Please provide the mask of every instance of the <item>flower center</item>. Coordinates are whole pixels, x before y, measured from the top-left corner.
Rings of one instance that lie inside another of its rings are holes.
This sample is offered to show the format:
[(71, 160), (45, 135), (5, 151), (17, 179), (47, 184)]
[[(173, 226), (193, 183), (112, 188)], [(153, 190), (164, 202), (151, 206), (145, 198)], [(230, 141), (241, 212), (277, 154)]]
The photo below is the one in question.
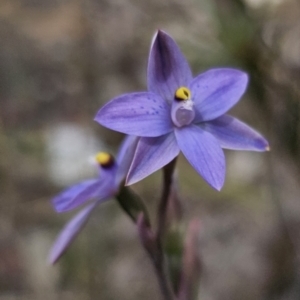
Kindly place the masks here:
[(98, 164), (102, 167), (105, 168), (109, 168), (113, 166), (114, 164), (114, 160), (113, 156), (108, 153), (104, 152), (100, 152), (96, 154), (95, 159)]
[(173, 123), (178, 127), (182, 127), (188, 125), (193, 121), (195, 116), (195, 112), (193, 106), (193, 102), (191, 99), (191, 91), (186, 87), (180, 87), (180, 88), (176, 90), (173, 103), (172, 104), (171, 115)]

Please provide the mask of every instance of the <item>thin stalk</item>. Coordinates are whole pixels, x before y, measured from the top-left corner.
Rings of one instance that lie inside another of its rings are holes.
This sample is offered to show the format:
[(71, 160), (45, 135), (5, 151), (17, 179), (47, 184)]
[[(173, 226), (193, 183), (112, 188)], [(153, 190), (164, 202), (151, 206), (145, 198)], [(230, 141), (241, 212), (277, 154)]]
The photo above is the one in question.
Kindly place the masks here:
[(175, 159), (163, 168), (163, 189), (161, 198), (158, 209), (158, 222), (157, 231), (153, 232), (150, 225), (149, 220), (145, 215), (143, 211), (139, 211), (136, 221), (141, 242), (143, 246), (147, 252), (153, 264), (161, 291), (163, 296), (164, 300), (176, 300), (176, 297), (170, 281), (168, 269), (166, 264), (163, 246), (163, 238), (166, 227), (166, 224), (168, 200), (170, 195), (172, 183), (173, 173), (175, 167), (176, 159)]
[(166, 220), (168, 201), (171, 190), (172, 183), (173, 179), (173, 175), (176, 163), (176, 158), (173, 160), (167, 165), (163, 168), (163, 189), (158, 209), (158, 219), (157, 236), (157, 240), (162, 240), (163, 238), (164, 233), (166, 225)]
[(163, 168), (163, 189), (158, 209), (158, 225), (156, 235), (156, 239), (157, 251), (155, 259), (154, 264), (161, 289), (165, 299), (168, 300), (174, 300), (175, 296), (170, 280), (165, 259), (163, 247), (163, 239), (165, 231), (166, 223), (168, 201), (171, 190), (173, 175), (176, 163), (176, 158)]

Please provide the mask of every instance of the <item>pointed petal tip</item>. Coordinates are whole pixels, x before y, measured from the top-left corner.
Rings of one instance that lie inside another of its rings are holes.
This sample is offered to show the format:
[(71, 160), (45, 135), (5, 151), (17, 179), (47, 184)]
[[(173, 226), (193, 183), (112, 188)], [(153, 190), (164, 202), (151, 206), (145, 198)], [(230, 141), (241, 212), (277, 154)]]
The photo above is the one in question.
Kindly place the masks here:
[(152, 48), (154, 44), (159, 37), (163, 37), (164, 34), (166, 34), (163, 30), (159, 29), (157, 29), (154, 34), (151, 42), (151, 48)]
[(241, 72), (241, 77), (247, 81), (249, 80), (249, 76), (246, 72), (239, 70), (240, 74)]
[(217, 176), (214, 178), (204, 178), (203, 175), (199, 174), (212, 188), (219, 192), (221, 191), (224, 185), (225, 181), (225, 170), (223, 176)]
[(48, 254), (47, 260), (46, 260), (48, 265), (50, 266), (54, 266), (59, 260), (61, 258), (65, 251), (57, 251), (56, 245), (54, 244), (50, 250)]
[(234, 73), (237, 78), (239, 77), (239, 81), (241, 86), (241, 88), (242, 86), (245, 90), (247, 86), (249, 81), (249, 75), (245, 72), (241, 70), (237, 69), (228, 69), (231, 70), (233, 75)]
[(220, 192), (223, 186), (223, 184), (217, 184), (215, 185), (214, 183), (214, 185), (210, 183), (208, 182), (206, 183), (209, 183), (209, 184), (212, 188), (218, 192)]
[(106, 125), (102, 125), (101, 118), (102, 113), (100, 112), (102, 112), (102, 108), (100, 108), (96, 114), (93, 120), (99, 124), (103, 126), (104, 126)]
[(59, 258), (57, 257), (52, 257), (52, 254), (50, 253), (47, 259), (47, 265), (53, 266), (57, 263)]
[(262, 136), (261, 135), (257, 142), (261, 145), (261, 150), (259, 151), (263, 152), (267, 152), (271, 151), (271, 148), (268, 141)]
[(160, 29), (157, 29), (157, 30), (154, 35), (152, 39), (151, 47), (152, 46), (153, 46), (155, 42), (159, 42), (157, 40), (166, 38), (170, 38), (172, 39), (166, 32)]
[(158, 28), (155, 34), (156, 35), (163, 35), (167, 33), (163, 30), (159, 28)]
[[(142, 174), (137, 174), (137, 172), (133, 172), (133, 168), (132, 170), (133, 164), (131, 164), (130, 168), (127, 174), (125, 182), (125, 186), (129, 186), (134, 184), (138, 182), (147, 177), (147, 174), (141, 173)], [(134, 162), (134, 159), (133, 160)]]
[(93, 121), (97, 122), (98, 123), (99, 123), (97, 119), (98, 113), (97, 113), (93, 119)]
[(223, 180), (219, 182), (215, 181), (214, 182), (206, 180), (207, 183), (214, 189), (219, 192), (221, 191), (224, 185), (225, 178), (223, 178)]
[(137, 178), (130, 176), (131, 174), (129, 173), (126, 178), (125, 183), (124, 185), (127, 186), (133, 185), (134, 184), (143, 179), (144, 178)]
[(52, 206), (55, 212), (58, 213), (62, 213), (66, 211), (62, 206), (61, 203), (59, 196), (56, 197), (51, 200), (51, 202)]
[(53, 202), (52, 201), (52, 205), (56, 213), (62, 213), (65, 211), (63, 210), (58, 209), (58, 206), (57, 208)]
[(132, 167), (130, 167), (125, 179), (124, 184), (124, 186), (130, 186), (138, 182), (144, 178), (144, 177), (139, 176), (135, 176), (135, 174), (131, 172), (130, 173), (131, 168)]
[(246, 73), (242, 71), (241, 70), (242, 74), (241, 76), (244, 82), (245, 88), (245, 90), (249, 82), (249, 75)]
[(247, 83), (249, 81), (249, 77), (248, 73), (247, 73), (244, 71), (239, 69), (231, 68), (216, 68), (216, 70), (222, 70), (226, 71), (226, 70), (232, 73), (232, 75), (237, 76), (238, 76)]
[(219, 192), (222, 190), (223, 186), (223, 184), (217, 187), (214, 188)]
[(253, 151), (264, 152), (269, 152), (271, 149), (267, 140), (261, 136), (256, 140), (256, 145), (257, 145), (255, 150)]
[(157, 39), (162, 39), (163, 42), (168, 42), (166, 41), (170, 40), (175, 43), (176, 43), (172, 37), (165, 31), (161, 29), (158, 29), (154, 36), (153, 42), (154, 41)]

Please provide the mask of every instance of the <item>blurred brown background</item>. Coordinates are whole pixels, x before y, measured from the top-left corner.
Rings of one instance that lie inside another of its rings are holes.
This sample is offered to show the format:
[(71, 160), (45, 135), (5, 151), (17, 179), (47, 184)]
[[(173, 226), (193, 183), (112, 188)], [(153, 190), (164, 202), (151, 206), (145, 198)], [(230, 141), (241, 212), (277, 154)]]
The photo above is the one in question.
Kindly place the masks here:
[[(199, 299), (204, 300), (300, 299), (300, 185), (300, 4), (298, 0), (189, 0), (185, 1), (91, 0), (0, 0), (0, 285), (0, 300), (31, 299), (161, 299), (152, 267), (138, 241), (136, 229), (114, 201), (101, 206), (68, 252), (56, 266), (47, 265), (48, 251), (60, 229), (73, 214), (55, 214), (49, 200), (64, 187), (95, 174), (87, 159), (99, 150), (109, 150), (115, 153), (122, 136), (100, 127), (92, 119), (102, 104), (121, 93), (146, 89), (146, 70), (149, 47), (154, 32), (159, 28), (168, 32), (176, 40), (187, 57), (195, 75), (211, 67), (229, 66), (242, 69), (250, 75), (250, 83), (246, 94), (231, 113), (263, 133), (270, 142), (272, 151), (268, 153), (227, 152), (227, 179), (221, 194), (210, 189), (181, 156), (179, 162), (180, 193), (185, 214), (184, 222), (194, 217), (201, 218), (201, 228), (198, 249), (202, 264)], [(154, 218), (162, 173), (158, 172), (133, 187), (145, 198)]]

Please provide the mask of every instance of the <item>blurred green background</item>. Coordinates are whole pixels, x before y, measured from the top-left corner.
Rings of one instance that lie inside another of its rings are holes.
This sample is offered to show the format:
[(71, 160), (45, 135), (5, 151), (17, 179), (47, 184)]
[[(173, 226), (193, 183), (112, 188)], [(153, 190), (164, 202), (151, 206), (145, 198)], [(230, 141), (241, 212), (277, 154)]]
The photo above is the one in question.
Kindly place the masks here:
[[(179, 185), (184, 214), (183, 224), (195, 217), (202, 221), (197, 250), (201, 261), (201, 271), (199, 300), (300, 299), (300, 293), (300, 98), (300, 4), (298, 0), (189, 0), (185, 1), (91, 0), (0, 0), (0, 285), (0, 300), (35, 299), (161, 299), (153, 269), (146, 254), (139, 244), (135, 227), (114, 200), (100, 206), (74, 244), (56, 266), (47, 265), (48, 251), (58, 232), (74, 213), (56, 214), (51, 206), (50, 199), (65, 187), (96, 174), (88, 159), (100, 149), (115, 153), (123, 136), (100, 127), (92, 120), (98, 109), (111, 98), (122, 93), (146, 89), (146, 72), (149, 47), (154, 32), (158, 29), (166, 30), (177, 42), (188, 59), (195, 75), (211, 67), (231, 66), (245, 71), (251, 76), (247, 93), (231, 113), (261, 132), (270, 141), (271, 153), (227, 152), (227, 175), (224, 189), (219, 193), (209, 188), (181, 155), (178, 162)], [(154, 219), (159, 195), (161, 171), (132, 187), (144, 197)]]

